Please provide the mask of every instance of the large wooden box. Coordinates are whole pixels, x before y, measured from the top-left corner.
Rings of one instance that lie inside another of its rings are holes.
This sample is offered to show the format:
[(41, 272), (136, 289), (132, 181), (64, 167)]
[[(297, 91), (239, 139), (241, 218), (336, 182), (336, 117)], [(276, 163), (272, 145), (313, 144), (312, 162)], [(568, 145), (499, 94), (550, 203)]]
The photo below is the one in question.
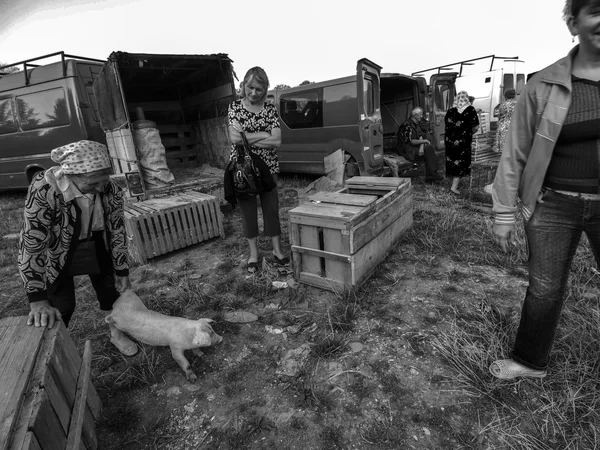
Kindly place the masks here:
[(333, 193), (322, 192), (308, 198), (309, 202), (300, 205), (289, 211), (291, 249), (295, 278), (303, 283), (338, 292), (363, 284), (411, 225), (413, 218), (413, 192), (410, 178), (353, 177), (347, 181), (344, 189)]
[[(9, 317), (0, 320), (0, 450), (64, 450), (73, 446), (72, 432), (75, 425), (80, 429), (74, 448), (87, 449), (96, 449), (95, 421), (99, 418), (101, 406), (100, 400), (93, 386), (89, 381), (89, 364), (91, 352), (83, 365), (76, 348), (62, 322), (51, 328), (26, 326), (27, 317)], [(85, 398), (80, 390), (83, 385), (85, 390)]]
[(129, 242), (129, 252), (132, 259), (139, 263), (146, 263), (148, 259), (161, 255), (219, 236), (224, 237), (223, 219), (218, 198), (198, 192), (192, 191), (187, 193), (178, 193), (162, 198), (158, 198), (127, 204), (125, 208), (125, 224)]

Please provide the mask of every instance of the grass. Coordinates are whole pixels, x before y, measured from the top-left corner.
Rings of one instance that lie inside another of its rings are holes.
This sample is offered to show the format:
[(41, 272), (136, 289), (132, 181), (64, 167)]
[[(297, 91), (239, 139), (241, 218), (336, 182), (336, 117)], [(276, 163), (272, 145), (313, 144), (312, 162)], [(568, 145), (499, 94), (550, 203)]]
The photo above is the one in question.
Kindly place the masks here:
[[(455, 305), (444, 321), (449, 328), (433, 339), (433, 345), (457, 374), (446, 381), (447, 389), (461, 390), (473, 398), (472, 402), (494, 410), (495, 419), (484, 429), (497, 435), (502, 445), (512, 449), (588, 449), (600, 447), (600, 304), (598, 296), (600, 280), (587, 240), (583, 239), (574, 260), (561, 321), (555, 341), (548, 376), (542, 380), (523, 379), (509, 382), (496, 380), (488, 374), (488, 365), (495, 360), (507, 357), (513, 343), (519, 319), (519, 312), (500, 307), (482, 291), (480, 303), (475, 308)], [(518, 226), (517, 245), (505, 256), (491, 245), (489, 234), (492, 219), (468, 213), (451, 205), (443, 198), (433, 198), (425, 193), (418, 199), (432, 204), (415, 215), (420, 226), (414, 228), (408, 239), (428, 256), (419, 258), (426, 262), (431, 256), (446, 257), (471, 265), (489, 265), (499, 267), (509, 272), (525, 265), (525, 245), (522, 226)], [(451, 271), (448, 280), (455, 284), (470, 276), (462, 272)]]
[[(202, 425), (208, 434), (201, 448), (257, 448), (252, 441), (268, 443), (279, 433), (312, 433), (321, 448), (347, 448), (351, 443), (359, 448), (394, 449), (417, 445), (411, 435), (425, 426), (443, 435), (438, 442), (445, 448), (485, 448), (530, 449), (600, 449), (600, 277), (585, 238), (575, 257), (548, 376), (542, 380), (497, 381), (487, 372), (490, 362), (509, 355), (518, 323), (522, 289), (514, 282), (526, 280), (525, 249), (522, 223), (517, 228), (517, 245), (504, 255), (491, 241), (492, 217), (470, 207), (469, 202), (441, 192), (439, 188), (416, 184), (414, 226), (363, 287), (335, 295), (306, 293), (302, 308), (284, 307), (287, 291), (272, 290), (273, 273), (268, 270), (249, 279), (241, 268), (247, 250), (234, 215), (225, 219), (228, 234), (239, 238), (224, 241), (219, 249), (221, 264), (207, 272), (197, 272), (191, 259), (183, 257), (166, 272), (152, 262), (132, 270), (132, 282), (150, 308), (163, 313), (194, 318), (211, 315), (216, 332), (226, 337), (227, 352), (207, 350), (206, 358), (188, 357), (195, 371), (217, 380), (228, 409), (236, 419), (219, 428)], [(84, 279), (78, 285), (78, 308), (69, 331), (80, 347), (86, 339), (94, 340), (93, 383), (104, 397), (119, 397), (129, 391), (150, 390), (164, 383), (164, 373), (180, 371), (167, 349), (157, 349), (142, 345), (140, 355), (128, 361), (107, 344), (107, 331), (88, 280)], [(263, 383), (275, 389), (284, 383), (272, 375), (284, 351), (307, 341), (311, 343), (311, 356), (302, 371), (288, 381), (280, 399), (305, 412), (302, 417), (292, 416), (286, 424), (275, 424), (265, 414), (266, 397), (258, 397), (263, 403), (235, 401), (258, 372)], [(1, 293), (0, 316), (27, 313), (26, 299), (16, 276), (16, 241), (0, 239), (0, 281), (8, 287)], [(421, 403), (421, 393), (412, 382), (403, 364), (439, 363), (438, 354), (446, 368), (442, 375), (419, 368), (422, 377), (440, 393), (462, 402), (443, 410)], [(0, 194), (0, 236), (18, 232), (24, 194)], [(120, 402), (102, 427), (107, 432), (118, 434), (134, 427), (141, 410)], [(280, 307), (261, 312), (258, 326), (222, 322), (223, 313), (237, 309), (260, 309), (272, 303)], [(184, 442), (192, 430), (168, 432), (159, 423), (147, 430), (160, 449), (179, 441)], [(264, 333), (264, 325), (282, 328), (294, 325), (299, 330), (273, 346), (274, 338)], [(359, 342), (367, 344), (380, 341), (382, 353), (351, 353), (348, 343)], [(406, 293), (411, 280), (439, 286), (425, 295), (413, 296)], [(286, 190), (302, 189), (312, 180), (300, 177), (282, 179)], [(230, 343), (237, 339), (252, 349), (234, 364), (226, 361), (240, 351)], [(324, 373), (329, 364), (341, 363), (342, 374)], [(490, 269), (504, 273), (508, 282), (489, 276)], [(258, 240), (261, 253), (270, 251), (270, 241)], [(342, 411), (348, 420), (336, 423), (330, 419)], [(393, 353), (404, 347), (404, 360)], [(459, 415), (463, 421), (457, 425), (450, 416)], [(144, 433), (126, 439), (145, 439)], [(285, 237), (286, 220), (281, 220)]]

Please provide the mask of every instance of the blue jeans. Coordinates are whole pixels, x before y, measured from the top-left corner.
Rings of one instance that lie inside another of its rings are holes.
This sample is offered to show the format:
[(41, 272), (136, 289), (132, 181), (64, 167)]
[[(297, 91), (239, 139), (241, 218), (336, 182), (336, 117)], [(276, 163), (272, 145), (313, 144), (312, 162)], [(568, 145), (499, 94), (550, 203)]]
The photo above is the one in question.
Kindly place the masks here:
[(600, 264), (600, 200), (587, 200), (546, 190), (542, 202), (537, 204), (532, 217), (525, 226), (529, 250), (529, 284), (522, 309), (520, 322), (512, 355), (512, 359), (532, 369), (542, 370), (546, 369), (562, 308), (571, 264), (583, 231), (586, 233), (597, 264)]

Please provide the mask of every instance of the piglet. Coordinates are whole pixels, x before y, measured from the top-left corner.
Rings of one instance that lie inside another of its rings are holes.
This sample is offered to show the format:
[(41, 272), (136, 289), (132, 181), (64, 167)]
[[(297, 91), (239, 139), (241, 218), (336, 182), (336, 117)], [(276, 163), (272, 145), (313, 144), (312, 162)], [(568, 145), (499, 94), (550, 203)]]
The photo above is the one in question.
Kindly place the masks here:
[(147, 309), (141, 300), (131, 289), (126, 289), (116, 301), (110, 314), (106, 316), (105, 321), (133, 337), (139, 341), (152, 346), (169, 346), (173, 357), (186, 374), (186, 378), (191, 382), (195, 382), (197, 378), (184, 354), (184, 350), (191, 349), (198, 357), (204, 354), (198, 349), (222, 342), (222, 337), (215, 333), (210, 325), (212, 319), (203, 319), (194, 320), (178, 317), (169, 316)]

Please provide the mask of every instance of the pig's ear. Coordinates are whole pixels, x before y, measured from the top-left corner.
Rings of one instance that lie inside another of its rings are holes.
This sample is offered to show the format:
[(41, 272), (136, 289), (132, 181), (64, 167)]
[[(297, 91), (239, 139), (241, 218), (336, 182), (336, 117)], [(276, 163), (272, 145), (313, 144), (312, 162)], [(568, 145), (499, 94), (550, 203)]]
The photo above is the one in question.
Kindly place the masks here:
[(202, 321), (206, 323), (213, 323), (214, 321), (213, 319), (207, 318), (202, 318), (197, 320)]
[(192, 343), (197, 346), (202, 347), (210, 346), (211, 344), (211, 339), (209, 334), (205, 332), (198, 330), (196, 330), (196, 331), (193, 338)]

